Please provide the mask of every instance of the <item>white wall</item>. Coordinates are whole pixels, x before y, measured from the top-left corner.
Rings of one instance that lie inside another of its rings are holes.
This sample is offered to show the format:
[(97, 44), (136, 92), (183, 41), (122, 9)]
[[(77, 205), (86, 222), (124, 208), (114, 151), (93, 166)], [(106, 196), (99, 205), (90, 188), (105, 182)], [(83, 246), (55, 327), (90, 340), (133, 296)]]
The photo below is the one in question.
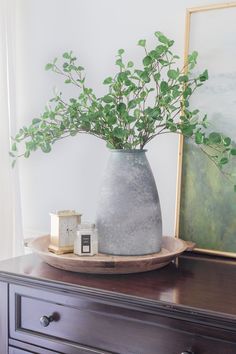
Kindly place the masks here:
[[(17, 60), (16, 72), (17, 86), (17, 106), (18, 128), (29, 123), (31, 119), (38, 116), (52, 94), (52, 88), (56, 86), (65, 92), (64, 83), (53, 73), (44, 71), (45, 64), (55, 57), (67, 50), (73, 50), (86, 70), (88, 83), (98, 94), (102, 94), (104, 89), (102, 83), (103, 79), (113, 73), (115, 69), (114, 62), (117, 49), (124, 48), (130, 58), (138, 59), (143, 53), (141, 48), (136, 46), (138, 39), (147, 38), (151, 44), (154, 40), (153, 33), (158, 29), (175, 41), (175, 51), (182, 56), (184, 45), (185, 11), (187, 7), (206, 5), (217, 1), (181, 0), (176, 1), (166, 0), (63, 0), (17, 0), (16, 24), (17, 36), (16, 48)], [(85, 220), (94, 220), (99, 185), (108, 154), (104, 143), (89, 136), (76, 136), (54, 145), (53, 151), (48, 155), (37, 151), (27, 160), (20, 160), (20, 182), (24, 232), (26, 236), (49, 232), (49, 212), (53, 210), (66, 209), (76, 209), (82, 212)], [(161, 201), (165, 235), (173, 235), (174, 229), (175, 197), (177, 158), (177, 136), (162, 136), (148, 145), (148, 157), (155, 176)], [(66, 93), (77, 95), (74, 90)]]

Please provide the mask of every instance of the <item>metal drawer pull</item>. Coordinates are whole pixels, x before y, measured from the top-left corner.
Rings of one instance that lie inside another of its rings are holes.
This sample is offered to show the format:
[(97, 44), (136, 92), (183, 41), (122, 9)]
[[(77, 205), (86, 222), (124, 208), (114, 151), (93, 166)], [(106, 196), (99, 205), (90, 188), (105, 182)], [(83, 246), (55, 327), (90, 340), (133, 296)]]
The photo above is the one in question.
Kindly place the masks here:
[(53, 321), (53, 317), (51, 316), (47, 317), (49, 316), (42, 316), (40, 319), (40, 324), (44, 327), (46, 327)]
[(182, 354), (194, 354), (194, 352), (188, 350), (181, 353)]

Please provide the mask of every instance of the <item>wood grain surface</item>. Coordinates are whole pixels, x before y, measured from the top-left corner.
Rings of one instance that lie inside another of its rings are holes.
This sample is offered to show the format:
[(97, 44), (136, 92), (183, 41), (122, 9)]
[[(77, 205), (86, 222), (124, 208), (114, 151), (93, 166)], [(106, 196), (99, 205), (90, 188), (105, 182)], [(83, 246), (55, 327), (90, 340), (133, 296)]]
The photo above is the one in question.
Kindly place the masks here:
[(27, 278), (37, 283), (52, 282), (57, 287), (78, 289), (79, 291), (98, 292), (108, 292), (114, 294), (124, 295), (138, 299), (153, 302), (169, 302), (174, 306), (186, 306), (205, 311), (216, 311), (218, 315), (231, 316), (235, 319), (236, 313), (236, 303), (235, 299), (236, 289), (236, 261), (210, 256), (199, 256), (194, 254), (181, 256), (178, 258), (176, 263), (172, 263), (159, 270), (137, 274), (119, 275), (94, 275), (90, 274), (74, 273), (57, 269), (48, 265), (44, 262), (35, 254), (15, 258), (0, 262), (0, 278), (12, 279), (16, 282), (18, 278), (28, 282)]
[(189, 244), (185, 241), (171, 237), (165, 236), (163, 238), (161, 251), (158, 253), (140, 256), (119, 256), (99, 253), (98, 255), (90, 256), (81, 256), (71, 253), (58, 255), (48, 251), (51, 236), (47, 235), (34, 239), (28, 246), (48, 264), (60, 269), (77, 272), (96, 274), (124, 274), (144, 272), (164, 267), (180, 254), (189, 248)]
[[(9, 309), (10, 318), (9, 323), (10, 333), (8, 341), (8, 311), (1, 312), (2, 324), (6, 323), (1, 339), (14, 348), (37, 353), (55, 352), (68, 354), (101, 353), (144, 354), (178, 354), (190, 350), (195, 354), (236, 354), (236, 261), (214, 257), (193, 255), (188, 253), (162, 269), (138, 274), (114, 275), (98, 275), (75, 273), (57, 269), (46, 264), (37, 256), (33, 254), (0, 262), (0, 280), (2, 297), (7, 299), (8, 285), (10, 298)], [(45, 328), (40, 325), (40, 316), (52, 316), (54, 320)]]

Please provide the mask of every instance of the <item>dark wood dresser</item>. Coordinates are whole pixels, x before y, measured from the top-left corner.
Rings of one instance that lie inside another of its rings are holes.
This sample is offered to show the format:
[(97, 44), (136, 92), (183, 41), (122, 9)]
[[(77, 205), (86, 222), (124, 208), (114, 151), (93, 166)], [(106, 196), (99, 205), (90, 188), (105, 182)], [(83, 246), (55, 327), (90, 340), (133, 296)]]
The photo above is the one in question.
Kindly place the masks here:
[(188, 255), (180, 256), (177, 261), (160, 270), (132, 275), (95, 275), (77, 274), (58, 270), (44, 263), (35, 255), (29, 255), (0, 262), (0, 354), (43, 353), (65, 353), (69, 354), (80, 353), (163, 354), (236, 354), (236, 261), (204, 256)]

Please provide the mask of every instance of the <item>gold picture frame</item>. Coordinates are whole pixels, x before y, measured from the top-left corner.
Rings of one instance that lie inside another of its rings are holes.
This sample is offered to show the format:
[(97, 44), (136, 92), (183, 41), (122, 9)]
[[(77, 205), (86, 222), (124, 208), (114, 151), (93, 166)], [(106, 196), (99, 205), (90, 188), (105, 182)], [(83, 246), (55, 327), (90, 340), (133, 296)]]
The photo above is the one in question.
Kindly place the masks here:
[[(236, 1), (231, 3), (225, 3), (206, 6), (201, 7), (189, 8), (186, 11), (185, 34), (184, 62), (186, 70), (187, 72), (187, 60), (189, 52), (190, 46), (190, 33), (192, 16), (195, 14), (221, 10), (222, 9), (236, 8)], [(181, 208), (181, 194), (183, 179), (182, 173), (183, 169), (183, 161), (184, 149), (185, 141), (182, 135), (179, 136), (178, 155), (178, 167), (177, 174), (176, 197), (175, 225), (175, 237), (179, 237), (183, 238), (180, 232), (180, 225), (182, 209)], [(194, 252), (206, 254), (216, 255), (229, 257), (236, 258), (236, 247), (235, 252), (214, 249), (208, 248), (198, 247), (196, 241), (196, 247), (194, 248)], [(196, 240), (190, 238), (191, 242)], [(235, 231), (235, 240), (236, 238), (236, 229)], [(232, 193), (234, 193), (233, 190), (232, 188)], [(198, 50), (198, 48), (195, 49)], [(236, 214), (235, 217), (236, 220)]]

